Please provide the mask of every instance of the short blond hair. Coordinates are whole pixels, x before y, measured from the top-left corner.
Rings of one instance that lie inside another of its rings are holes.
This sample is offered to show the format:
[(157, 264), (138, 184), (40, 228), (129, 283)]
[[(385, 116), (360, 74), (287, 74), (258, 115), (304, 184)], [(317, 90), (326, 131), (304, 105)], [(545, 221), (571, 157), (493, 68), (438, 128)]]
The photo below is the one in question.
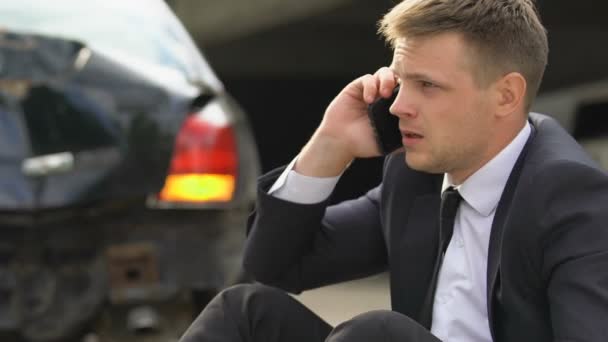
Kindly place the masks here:
[(403, 0), (385, 15), (379, 23), (379, 33), (394, 47), (399, 38), (423, 37), (448, 32), (461, 33), (466, 42), (470, 44), (477, 59), (473, 73), (480, 86), (486, 86), (492, 82), (510, 72), (520, 72), (527, 81), (526, 110), (529, 108), (537, 93), (547, 64), (548, 52), (547, 32), (541, 22), (532, 0)]

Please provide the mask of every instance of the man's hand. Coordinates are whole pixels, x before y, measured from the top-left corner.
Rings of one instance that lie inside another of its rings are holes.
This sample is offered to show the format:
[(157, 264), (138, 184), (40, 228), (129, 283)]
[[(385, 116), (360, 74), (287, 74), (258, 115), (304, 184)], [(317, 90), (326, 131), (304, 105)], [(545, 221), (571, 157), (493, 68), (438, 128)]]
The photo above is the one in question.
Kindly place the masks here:
[(397, 84), (394, 73), (387, 67), (383, 67), (373, 75), (368, 74), (353, 81), (343, 89), (328, 107), (320, 125), (311, 139), (300, 153), (294, 169), (301, 174), (316, 177), (329, 177), (339, 175), (354, 158), (372, 157), (381, 155), (374, 137), (373, 131), (367, 115), (368, 106), (380, 97), (389, 98)]

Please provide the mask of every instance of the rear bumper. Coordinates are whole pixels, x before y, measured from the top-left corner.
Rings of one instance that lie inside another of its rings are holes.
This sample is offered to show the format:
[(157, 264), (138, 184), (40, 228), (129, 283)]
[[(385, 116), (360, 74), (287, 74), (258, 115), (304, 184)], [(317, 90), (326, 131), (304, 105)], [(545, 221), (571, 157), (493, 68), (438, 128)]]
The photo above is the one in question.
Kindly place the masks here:
[(40, 341), (62, 339), (76, 334), (98, 317), (103, 310), (115, 307), (169, 302), (193, 291), (219, 290), (233, 282), (239, 273), (245, 223), (247, 212), (243, 210), (152, 210), (141, 207), (97, 216), (78, 217), (68, 220), (28, 226), (2, 225), (0, 231), (0, 333), (17, 332), (30, 340)]

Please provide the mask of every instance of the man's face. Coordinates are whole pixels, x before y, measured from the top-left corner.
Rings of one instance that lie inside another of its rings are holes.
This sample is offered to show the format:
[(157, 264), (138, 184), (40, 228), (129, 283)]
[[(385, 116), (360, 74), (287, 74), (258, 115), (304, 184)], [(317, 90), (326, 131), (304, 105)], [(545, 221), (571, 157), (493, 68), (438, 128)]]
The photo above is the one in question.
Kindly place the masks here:
[(403, 136), (403, 142), (406, 152), (406, 162), (412, 169), (434, 173), (450, 173), (455, 180), (463, 181), (491, 158), (488, 149), (489, 142), (492, 137), (492, 116), (491, 98), (487, 89), (482, 89), (475, 81), (474, 74), (475, 62), (471, 57), (468, 44), (456, 33), (443, 33), (429, 37), (399, 40), (395, 49), (393, 62), (391, 67), (397, 76), (401, 85), (398, 96), (391, 108), (391, 113), (399, 117), (399, 126)]

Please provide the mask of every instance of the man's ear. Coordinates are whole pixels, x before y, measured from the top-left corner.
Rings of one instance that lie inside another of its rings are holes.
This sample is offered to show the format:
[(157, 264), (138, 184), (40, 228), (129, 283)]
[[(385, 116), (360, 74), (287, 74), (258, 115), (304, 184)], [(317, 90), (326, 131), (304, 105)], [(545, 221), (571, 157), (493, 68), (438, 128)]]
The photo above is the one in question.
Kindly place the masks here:
[(496, 99), (496, 115), (500, 117), (504, 117), (520, 110), (525, 106), (525, 99), (527, 87), (527, 83), (523, 75), (517, 72), (511, 72), (500, 79), (495, 83)]

